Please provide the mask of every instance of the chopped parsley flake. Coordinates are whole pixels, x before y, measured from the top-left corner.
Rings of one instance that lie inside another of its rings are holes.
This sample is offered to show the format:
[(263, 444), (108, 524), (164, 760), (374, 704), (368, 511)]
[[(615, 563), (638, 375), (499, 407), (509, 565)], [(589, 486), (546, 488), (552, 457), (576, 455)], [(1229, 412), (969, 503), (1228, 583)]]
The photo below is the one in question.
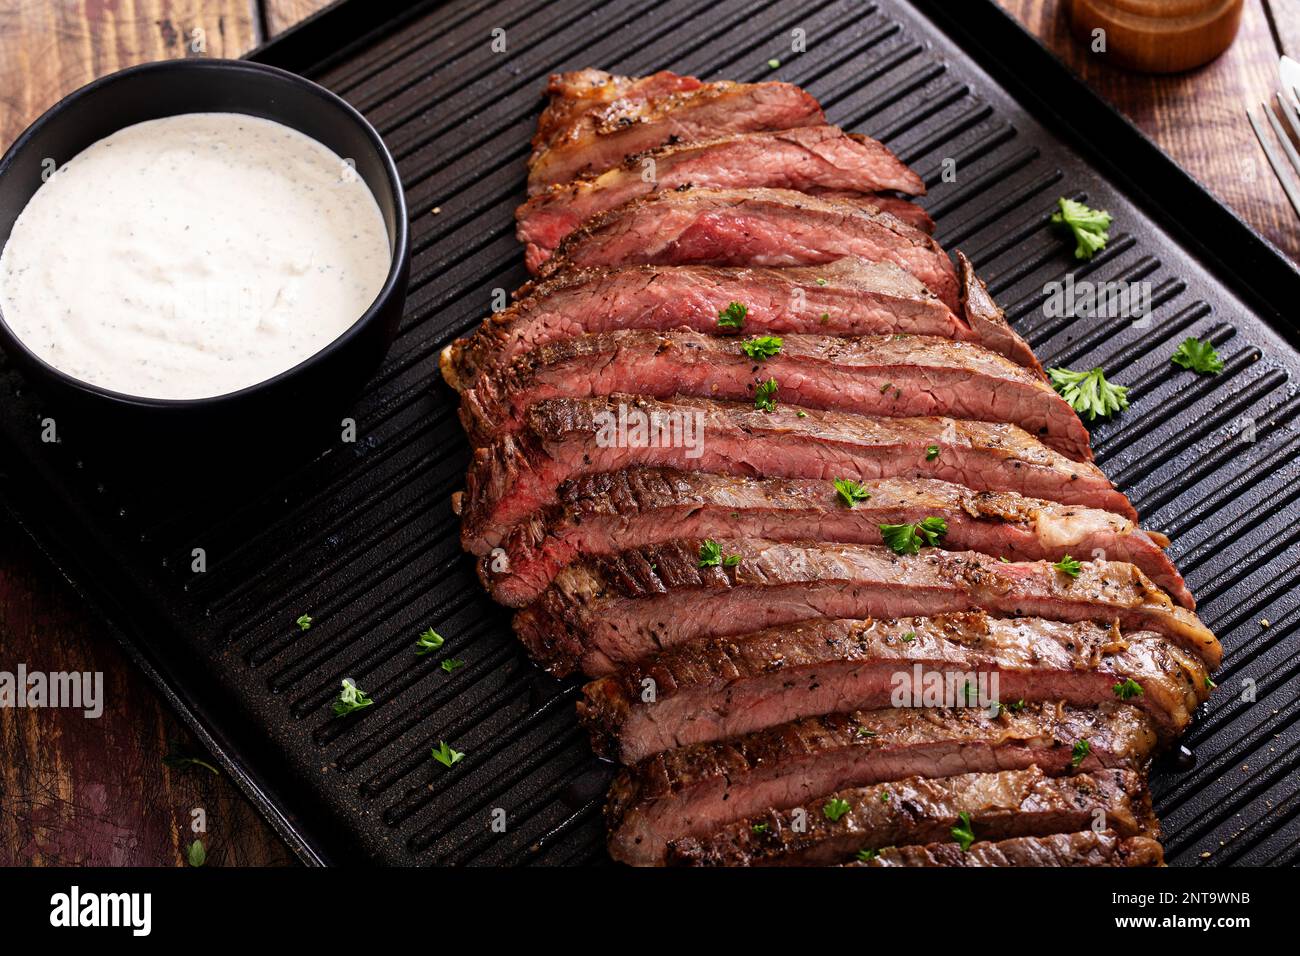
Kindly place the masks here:
[(1173, 363), (1194, 372), (1213, 375), (1222, 372), (1224, 364), (1212, 343), (1189, 337), (1180, 344), (1171, 357)]
[(741, 303), (733, 301), (718, 313), (717, 325), (721, 328), (727, 328), (742, 329), (747, 316), (748, 310), (747, 306)]
[(1128, 408), (1127, 387), (1110, 383), (1106, 379), (1101, 368), (1096, 368), (1083, 372), (1060, 368), (1048, 369), (1048, 374), (1052, 385), (1069, 405), (1091, 422), (1100, 416), (1107, 417)]
[(1082, 260), (1091, 260), (1096, 253), (1105, 247), (1109, 239), (1108, 230), (1113, 219), (1109, 212), (1093, 209), (1082, 203), (1062, 197), (1058, 200), (1059, 210), (1052, 215), (1051, 222), (1059, 225), (1063, 224), (1069, 227), (1076, 241), (1075, 258)]
[(896, 553), (902, 555), (917, 555), (923, 546), (938, 546), (939, 542), (947, 533), (947, 524), (942, 518), (930, 516), (915, 524), (881, 524), (879, 527), (884, 543)]
[(836, 822), (849, 812), (851, 808), (850, 804), (846, 800), (839, 798), (832, 798), (823, 808), (823, 813), (831, 822)]
[(951, 834), (953, 838), (960, 846), (963, 852), (968, 851), (971, 845), (975, 840), (971, 818), (969, 812), (961, 812), (959, 816), (959, 825), (951, 828)]
[(741, 343), (741, 349), (749, 358), (761, 361), (773, 357), (781, 351), (783, 341), (781, 337), (768, 335), (753, 338)]
[(1113, 687), (1114, 694), (1120, 699), (1126, 701), (1143, 694), (1143, 690), (1140, 684), (1130, 677), (1123, 681), (1115, 684)]
[(448, 768), (463, 759), (465, 754), (455, 750), (448, 745), (445, 741), (440, 741), (439, 746), (432, 749), (432, 755), (435, 760), (444, 766)]
[(833, 484), (840, 498), (848, 508), (852, 508), (856, 503), (868, 500), (871, 496), (860, 482), (850, 479), (841, 479), (833, 479)]
[(340, 717), (373, 705), (374, 701), (350, 679), (346, 678), (342, 680), (342, 688), (337, 699), (332, 706), (335, 717)]
[(1082, 564), (1067, 553), (1062, 559), (1052, 565), (1054, 568), (1072, 578), (1077, 578), (1081, 572)]
[(422, 656), (442, 647), (444, 643), (444, 639), (431, 628), (420, 634), (416, 645), (416, 652), (417, 656)]

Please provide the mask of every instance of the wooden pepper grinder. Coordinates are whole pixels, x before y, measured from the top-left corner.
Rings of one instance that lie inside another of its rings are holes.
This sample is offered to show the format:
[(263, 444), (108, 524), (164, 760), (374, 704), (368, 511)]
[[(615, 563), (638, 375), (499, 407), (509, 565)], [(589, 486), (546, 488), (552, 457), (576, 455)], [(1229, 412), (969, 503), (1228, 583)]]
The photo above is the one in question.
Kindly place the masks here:
[(1244, 0), (1070, 0), (1069, 8), (1074, 33), (1081, 42), (1092, 45), (1096, 29), (1105, 30), (1106, 56), (1121, 67), (1142, 72), (1169, 73), (1184, 71), (1203, 65), (1221, 54), (1233, 42), (1240, 23)]

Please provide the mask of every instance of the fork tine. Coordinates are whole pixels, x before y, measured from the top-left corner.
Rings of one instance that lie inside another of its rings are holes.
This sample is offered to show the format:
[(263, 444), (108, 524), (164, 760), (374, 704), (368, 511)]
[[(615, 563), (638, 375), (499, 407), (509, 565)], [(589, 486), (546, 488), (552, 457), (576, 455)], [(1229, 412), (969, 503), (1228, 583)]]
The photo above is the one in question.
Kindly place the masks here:
[[(1292, 183), (1284, 160), (1276, 151), (1253, 112), (1248, 107), (1247, 112), (1248, 118), (1271, 166), (1297, 215), (1300, 216), (1300, 191)], [(1294, 156), (1294, 150), (1286, 139), (1266, 103), (1262, 108), (1264, 113), (1279, 134), (1285, 145)], [(1300, 169), (1300, 161), (1297, 161), (1297, 169)]]
[[(1296, 116), (1295, 108), (1291, 104), (1291, 99), (1283, 90), (1278, 90), (1278, 106), (1282, 112), (1282, 116), (1287, 117), (1287, 125), (1291, 127), (1291, 131), (1296, 134), (1296, 139), (1300, 139), (1300, 116)], [(1291, 161), (1295, 164), (1295, 153), (1292, 151)], [(1296, 169), (1300, 171), (1300, 164), (1296, 164)], [(1290, 145), (1287, 139), (1281, 141)]]

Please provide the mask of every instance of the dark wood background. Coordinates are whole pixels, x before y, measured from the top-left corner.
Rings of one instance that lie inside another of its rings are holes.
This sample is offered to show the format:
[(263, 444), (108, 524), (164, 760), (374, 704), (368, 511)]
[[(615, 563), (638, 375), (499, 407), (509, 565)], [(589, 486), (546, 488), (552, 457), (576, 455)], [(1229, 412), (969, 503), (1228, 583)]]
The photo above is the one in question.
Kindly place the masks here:
[[(0, 517), (0, 669), (11, 670), (21, 661), (32, 671), (103, 671), (108, 707), (97, 721), (69, 711), (0, 710), (0, 864), (184, 865), (183, 848), (192, 841), (191, 814), (196, 807), (206, 812), (208, 865), (284, 865), (294, 858), (229, 781), (200, 768), (174, 771), (162, 759), (170, 753), (202, 756), (177, 721), (69, 587), (13, 525)], [(1244, 109), (1259, 105), (1274, 90), (1279, 53), (1300, 59), (1300, 0), (1246, 0), (1241, 31), (1228, 53), (1202, 69), (1173, 77), (1149, 77), (1118, 71), (1071, 40), (1060, 0), (998, 0), (1204, 184), (1280, 248), (1300, 263), (1300, 226), (1254, 140)], [(98, 76), (140, 61), (199, 54), (190, 49), (196, 28), (203, 31), (208, 56), (237, 56), (324, 5), (316, 0), (93, 0), (53, 3), (42, 0), (0, 0), (0, 150), (57, 98)]]

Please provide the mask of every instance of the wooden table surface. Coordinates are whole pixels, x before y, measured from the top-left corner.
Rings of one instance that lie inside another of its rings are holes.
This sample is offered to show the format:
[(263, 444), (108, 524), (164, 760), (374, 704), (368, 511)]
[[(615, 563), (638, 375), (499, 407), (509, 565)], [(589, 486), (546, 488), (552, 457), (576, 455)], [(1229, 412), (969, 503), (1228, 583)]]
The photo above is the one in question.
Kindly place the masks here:
[[(0, 671), (25, 663), (29, 671), (102, 671), (108, 705), (96, 721), (65, 711), (0, 709), (0, 864), (183, 865), (194, 809), (206, 811), (208, 865), (274, 865), (294, 862), (291, 855), (229, 781), (200, 768), (173, 770), (163, 762), (168, 753), (202, 756), (166, 706), (100, 629), (97, 620), (12, 524), (0, 518)], [(1300, 226), (1254, 140), (1243, 109), (1266, 99), (1275, 84), (1277, 58), (1283, 51), (1300, 60), (1300, 0), (1246, 0), (1242, 28), (1232, 48), (1214, 63), (1186, 75), (1154, 77), (1123, 73), (1075, 44), (1064, 21), (1062, 0), (998, 0), (1204, 184), (1280, 248), (1300, 263)], [(136, 62), (177, 56), (236, 56), (324, 5), (317, 0), (87, 0), (53, 3), (42, 0), (0, 0), (0, 150), (57, 98), (92, 79)]]

